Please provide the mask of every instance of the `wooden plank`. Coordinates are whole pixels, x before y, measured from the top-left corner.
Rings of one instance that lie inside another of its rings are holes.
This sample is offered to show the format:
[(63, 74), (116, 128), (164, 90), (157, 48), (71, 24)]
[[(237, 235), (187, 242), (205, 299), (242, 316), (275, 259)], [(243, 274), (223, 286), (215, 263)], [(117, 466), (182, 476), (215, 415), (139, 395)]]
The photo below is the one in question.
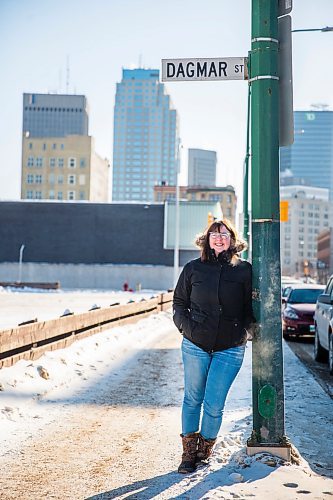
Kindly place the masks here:
[(0, 282), (0, 286), (3, 287), (22, 288), (29, 287), (27, 288), (48, 289), (59, 289), (60, 287), (60, 282)]
[(173, 296), (173, 292), (168, 292), (160, 294), (159, 305), (159, 309), (160, 311), (164, 311), (170, 309), (172, 306)]
[(4, 359), (0, 361), (0, 368), (11, 366), (21, 359), (32, 360), (36, 360), (44, 354), (45, 352), (65, 348), (67, 347), (77, 340), (88, 337), (115, 327), (138, 322), (138, 321), (155, 313), (155, 310), (137, 315), (122, 318), (110, 324), (104, 324), (83, 332), (68, 337), (46, 345), (40, 346)]

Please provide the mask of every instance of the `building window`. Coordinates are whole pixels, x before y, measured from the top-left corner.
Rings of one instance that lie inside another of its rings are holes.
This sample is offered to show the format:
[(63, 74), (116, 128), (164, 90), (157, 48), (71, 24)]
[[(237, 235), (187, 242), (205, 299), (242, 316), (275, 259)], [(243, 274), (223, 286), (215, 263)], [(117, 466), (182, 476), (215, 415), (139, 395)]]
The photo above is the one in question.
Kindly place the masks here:
[(69, 158), (68, 161), (68, 167), (73, 168), (77, 167), (76, 166), (76, 158)]
[(61, 144), (60, 147), (61, 150), (64, 150), (64, 144)]
[(63, 192), (58, 192), (57, 195), (57, 199), (59, 200), (63, 200)]
[(52, 172), (52, 174), (49, 174), (49, 183), (53, 185), (55, 182), (55, 176)]
[(36, 160), (35, 166), (38, 167), (42, 167), (43, 165), (43, 158), (41, 157), (37, 157)]
[(29, 148), (30, 150), (33, 149), (33, 143), (29, 143)]
[(34, 183), (34, 175), (32, 174), (28, 174), (27, 177), (27, 183), (30, 184)]
[(49, 193), (49, 199), (54, 199), (55, 197), (55, 195), (54, 190), (50, 190)]
[(86, 160), (85, 158), (81, 158), (80, 161), (80, 167), (82, 168), (86, 167)]
[(79, 174), (79, 185), (85, 185), (85, 178), (86, 176), (81, 174), (80, 176)]
[(29, 199), (33, 199), (33, 191), (29, 190), (26, 192), (26, 198)]
[(64, 158), (58, 158), (58, 166), (59, 168), (63, 168), (64, 166)]
[(85, 200), (85, 192), (84, 191), (80, 191), (79, 195), (79, 199), (81, 200)]
[(76, 176), (74, 175), (68, 175), (68, 184), (75, 185), (76, 183)]
[(52, 145), (52, 149), (55, 150), (57, 146), (56, 143), (53, 143)]
[(42, 192), (40, 191), (36, 191), (35, 194), (35, 198), (38, 199), (42, 199)]
[(42, 175), (36, 175), (35, 178), (35, 183), (38, 184), (42, 184)]
[(54, 158), (50, 158), (49, 163), (49, 164), (51, 168), (55, 167), (56, 163), (56, 159)]
[(33, 167), (34, 165), (34, 158), (33, 156), (29, 156), (27, 162), (27, 166), (29, 167)]
[(63, 184), (63, 175), (58, 175), (58, 184)]
[(75, 200), (75, 191), (68, 191), (68, 200)]

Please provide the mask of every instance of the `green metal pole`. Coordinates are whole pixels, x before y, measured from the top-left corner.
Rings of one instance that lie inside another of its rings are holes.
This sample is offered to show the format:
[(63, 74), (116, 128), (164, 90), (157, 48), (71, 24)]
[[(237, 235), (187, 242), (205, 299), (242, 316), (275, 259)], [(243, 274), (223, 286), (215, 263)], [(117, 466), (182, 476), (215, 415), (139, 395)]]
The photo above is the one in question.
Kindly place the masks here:
[(252, 198), (252, 234), (253, 298), (254, 312), (258, 323), (257, 330), (253, 343), (253, 431), (247, 447), (257, 446), (271, 450), (271, 447), (281, 447), (288, 446), (285, 436), (284, 419), (283, 354), (282, 349), (281, 300), (280, 281), (281, 277), (280, 260), (279, 174), (279, 112), (278, 103), (279, 99), (278, 74), (278, 0), (252, 0), (252, 33), (250, 82), (251, 86), (251, 158)]
[(248, 248), (243, 253), (244, 259), (248, 259), (249, 252), (248, 251), (250, 245), (249, 222), (248, 198), (249, 186), (249, 168), (250, 146), (249, 142), (250, 140), (250, 108), (251, 90), (251, 86), (249, 83), (248, 88), (247, 116), (247, 125), (246, 148), (246, 154), (244, 162), (244, 171), (243, 194), (243, 212), (244, 216), (243, 229), (243, 236), (248, 244)]

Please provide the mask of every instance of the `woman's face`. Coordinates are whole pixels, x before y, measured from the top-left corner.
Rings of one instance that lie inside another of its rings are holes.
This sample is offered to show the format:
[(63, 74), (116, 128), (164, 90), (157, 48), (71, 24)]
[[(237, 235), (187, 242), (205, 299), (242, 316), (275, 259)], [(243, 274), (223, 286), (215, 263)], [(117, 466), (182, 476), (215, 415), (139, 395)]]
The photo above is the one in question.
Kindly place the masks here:
[(231, 237), (230, 233), (225, 226), (221, 225), (220, 228), (216, 228), (215, 231), (209, 233), (209, 242), (210, 248), (214, 250), (216, 255), (216, 256), (223, 251), (225, 251), (229, 249), (230, 245), (230, 237)]

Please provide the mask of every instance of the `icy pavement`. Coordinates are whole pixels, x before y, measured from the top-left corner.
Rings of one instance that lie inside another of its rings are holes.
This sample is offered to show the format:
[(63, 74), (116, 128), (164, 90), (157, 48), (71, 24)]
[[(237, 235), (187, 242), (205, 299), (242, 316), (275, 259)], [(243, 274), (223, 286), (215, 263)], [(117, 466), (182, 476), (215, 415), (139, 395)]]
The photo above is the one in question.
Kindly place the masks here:
[[(295, 463), (287, 464), (267, 454), (246, 457), (245, 444), (251, 430), (251, 343), (247, 347), (244, 364), (229, 395), (223, 424), (211, 464), (185, 477), (175, 472), (180, 458), (180, 408), (182, 388), (181, 358), (179, 349), (181, 338), (173, 326), (170, 313), (160, 313), (140, 321), (135, 325), (114, 328), (75, 343), (66, 349), (47, 353), (34, 362), (21, 361), (12, 367), (0, 370), (1, 470), (7, 472), (0, 477), (0, 485), (8, 492), (1, 498), (32, 498), (53, 491), (51, 498), (161, 498), (226, 498), (287, 499), (303, 498), (316, 499), (333, 498), (332, 461), (332, 425), (333, 403), (285, 343), (286, 433), (301, 454)], [(62, 470), (70, 467), (70, 477), (66, 478)], [(74, 443), (75, 432), (80, 438)]]

